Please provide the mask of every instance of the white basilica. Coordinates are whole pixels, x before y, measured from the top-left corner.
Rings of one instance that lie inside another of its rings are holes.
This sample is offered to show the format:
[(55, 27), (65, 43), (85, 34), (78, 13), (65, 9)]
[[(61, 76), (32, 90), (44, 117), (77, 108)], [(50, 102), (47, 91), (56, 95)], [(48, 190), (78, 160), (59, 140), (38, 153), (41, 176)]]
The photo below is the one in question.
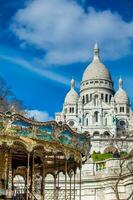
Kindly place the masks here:
[(94, 53), (92, 61), (85, 70), (83, 74), (82, 80), (80, 84), (80, 90), (78, 94), (75, 90), (75, 82), (72, 78), (71, 83), (71, 87), (69, 92), (67, 93), (65, 98), (62, 112), (56, 113), (56, 121), (59, 122), (66, 123), (72, 128), (80, 133), (87, 131), (91, 136), (98, 135), (102, 136), (107, 135), (119, 135), (124, 134), (133, 130), (133, 116), (128, 96), (123, 88), (123, 82), (121, 78), (119, 80), (119, 88), (117, 92), (114, 91), (113, 85), (113, 81), (109, 72), (109, 71), (102, 62), (99, 55), (99, 48), (97, 42), (94, 47)]
[[(92, 61), (85, 70), (83, 74), (82, 80), (80, 84), (80, 90), (78, 94), (75, 90), (75, 82), (72, 78), (70, 91), (66, 95), (64, 102), (62, 112), (56, 113), (56, 121), (59, 122), (68, 124), (71, 128), (80, 133), (87, 132), (91, 135), (91, 147), (90, 154), (93, 155), (96, 153), (101, 154), (111, 153), (114, 155), (115, 152), (127, 152), (132, 156), (133, 148), (133, 114), (131, 108), (130, 101), (127, 94), (123, 88), (123, 82), (121, 78), (119, 80), (119, 88), (117, 92), (114, 91), (112, 78), (108, 70), (105, 66), (101, 61), (99, 54), (99, 48), (97, 42), (94, 47), (94, 53)], [(104, 160), (96, 161), (92, 159), (92, 156), (88, 156), (88, 158), (82, 169), (82, 192), (81, 200), (112, 200), (117, 199), (116, 194), (112, 188), (117, 185), (118, 181), (116, 171), (119, 172), (120, 166), (121, 161), (117, 158), (108, 158)], [(119, 199), (132, 199), (132, 196), (129, 198), (132, 193), (133, 189), (132, 187), (133, 183), (132, 175), (129, 173), (128, 168), (129, 163), (133, 163), (129, 158), (127, 165), (126, 165), (121, 169), (124, 173), (122, 180), (119, 184)]]

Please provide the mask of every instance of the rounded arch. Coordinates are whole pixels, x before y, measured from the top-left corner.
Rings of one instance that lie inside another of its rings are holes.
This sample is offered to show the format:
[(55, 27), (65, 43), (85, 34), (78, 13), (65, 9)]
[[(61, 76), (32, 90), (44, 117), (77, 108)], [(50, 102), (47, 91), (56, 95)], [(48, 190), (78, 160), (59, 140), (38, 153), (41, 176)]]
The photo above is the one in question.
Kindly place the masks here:
[(28, 151), (29, 146), (24, 142), (23, 141), (15, 140), (13, 143), (12, 148), (16, 148), (16, 147), (21, 150), (25, 152), (29, 152)]
[(104, 150), (104, 153), (112, 153), (113, 154), (118, 153), (118, 149), (117, 148), (113, 146), (108, 146), (110, 147), (106, 147)]
[(34, 146), (32, 151), (39, 150), (44, 151), (44, 145), (42, 144), (38, 144)]
[(96, 111), (94, 113), (94, 123), (97, 123), (99, 120), (99, 113), (100, 112)]
[(94, 106), (98, 106), (98, 98), (99, 98), (97, 94), (95, 95), (94, 96)]
[(106, 131), (103, 133), (103, 137), (111, 137), (111, 134), (107, 131)]
[(85, 96), (83, 96), (82, 99), (82, 103), (85, 104)]
[(90, 95), (86, 94), (86, 103), (90, 102), (89, 101), (89, 96)]
[(44, 178), (49, 180), (50, 179), (54, 179), (54, 171), (53, 173), (47, 172), (45, 176), (46, 177)]
[(91, 135), (89, 131), (84, 131), (84, 133), (83, 134), (89, 137)]
[(100, 136), (100, 133), (97, 131), (96, 130), (93, 134), (94, 138), (96, 136)]

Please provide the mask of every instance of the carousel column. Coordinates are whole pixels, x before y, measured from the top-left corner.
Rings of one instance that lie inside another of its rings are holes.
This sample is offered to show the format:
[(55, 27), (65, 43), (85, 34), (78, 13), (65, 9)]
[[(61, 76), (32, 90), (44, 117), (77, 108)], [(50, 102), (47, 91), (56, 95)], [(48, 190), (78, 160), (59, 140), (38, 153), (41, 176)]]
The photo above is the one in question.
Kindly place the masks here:
[(12, 185), (13, 181), (12, 170), (12, 156), (11, 152), (9, 152), (8, 161), (8, 195), (7, 193), (9, 199), (10, 198), (12, 197), (12, 191), (13, 183)]
[(72, 174), (71, 173), (69, 174), (70, 180), (70, 200), (72, 199), (71, 195), (72, 197), (71, 189), (72, 185), (71, 182)]
[(54, 199), (57, 200), (58, 198), (57, 189), (56, 185), (57, 175), (56, 173), (54, 176)]
[(74, 200), (75, 200), (75, 199), (76, 193), (75, 195), (76, 190), (75, 185), (75, 181), (76, 171), (74, 171)]
[(82, 169), (80, 165), (80, 174), (79, 187), (79, 200), (81, 200), (81, 169)]
[(41, 191), (42, 200), (45, 200), (45, 173), (46, 175), (45, 170), (45, 157), (44, 155), (43, 163), (43, 167), (42, 171), (43, 169), (42, 174), (42, 178)]
[(65, 157), (65, 200), (67, 200), (67, 159)]
[(3, 196), (7, 195), (6, 194), (7, 185), (8, 173), (8, 154), (7, 150), (3, 148), (3, 149), (0, 150), (0, 197)]
[(55, 169), (54, 178), (54, 198), (55, 200), (58, 199), (58, 193), (57, 195), (58, 191), (57, 193), (57, 187), (56, 183), (57, 179), (57, 167), (56, 154), (54, 157), (54, 171)]
[(35, 160), (35, 155), (33, 151), (32, 162), (32, 169), (31, 182), (31, 190), (32, 194), (34, 194), (35, 188), (35, 162), (34, 164)]
[(27, 156), (27, 174), (26, 187), (26, 200), (28, 200), (28, 195), (29, 197), (28, 193), (29, 195), (29, 178), (30, 164), (30, 153), (28, 153)]
[(57, 199), (59, 199), (60, 193), (60, 168), (59, 164), (60, 156), (58, 156), (57, 159), (58, 164), (57, 167), (58, 171), (57, 169), (57, 188), (56, 186), (57, 192)]

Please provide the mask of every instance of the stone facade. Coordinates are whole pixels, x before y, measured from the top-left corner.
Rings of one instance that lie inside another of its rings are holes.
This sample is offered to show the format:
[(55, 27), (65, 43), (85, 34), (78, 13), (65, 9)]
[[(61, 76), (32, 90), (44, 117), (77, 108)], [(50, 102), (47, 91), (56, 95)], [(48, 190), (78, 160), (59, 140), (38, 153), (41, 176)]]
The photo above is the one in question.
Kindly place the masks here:
[[(116, 197), (114, 192), (112, 188), (116, 183), (119, 173), (117, 173), (120, 167), (120, 161), (117, 159), (110, 159), (103, 161), (94, 163), (93, 161), (88, 159), (87, 163), (83, 166), (82, 173), (82, 200), (116, 200)], [(133, 179), (131, 174), (128, 170), (125, 163), (125, 167), (123, 167), (123, 178), (119, 185), (119, 191), (120, 199), (126, 200), (129, 196), (133, 190), (132, 186), (133, 182)], [(133, 196), (131, 196), (130, 200), (132, 200)], [(133, 162), (130, 160), (128, 160), (128, 162)]]
[[(120, 144), (122, 139), (126, 138), (122, 145), (121, 151), (125, 151), (129, 153), (133, 150), (133, 140), (132, 136), (133, 128), (133, 113), (131, 107), (130, 100), (128, 96), (123, 88), (123, 82), (121, 78), (119, 80), (119, 88), (116, 93), (113, 87), (114, 83), (108, 70), (105, 66), (101, 61), (99, 54), (99, 48), (97, 44), (95, 44), (94, 49), (94, 54), (92, 62), (88, 66), (85, 70), (80, 85), (80, 89), (78, 94), (75, 90), (75, 82), (72, 78), (71, 85), (71, 89), (66, 95), (64, 102), (62, 112), (56, 113), (55, 118), (57, 122), (65, 123), (69, 125), (72, 129), (80, 133), (86, 132), (86, 131), (90, 134), (91, 140), (91, 153), (95, 152), (99, 152), (104, 153), (108, 147), (112, 146), (116, 146), (116, 149)], [(82, 170), (82, 200), (102, 200), (106, 199), (111, 200), (117, 199), (116, 198), (113, 191), (111, 187), (116, 180), (116, 177), (114, 173), (112, 174), (111, 170), (114, 166), (119, 168), (118, 164), (118, 160), (108, 160), (104, 162), (103, 168), (98, 168), (98, 166), (102, 166), (102, 161), (100, 165), (100, 163), (94, 163), (88, 159)], [(127, 177), (125, 174), (123, 181), (119, 184), (119, 191), (121, 199), (127, 199), (128, 195), (132, 191), (132, 187), (133, 181), (132, 176), (127, 173)], [(118, 138), (117, 145), (111, 143), (111, 138)]]
[[(115, 92), (113, 87), (114, 83), (113, 82), (110, 74), (108, 70), (101, 61), (99, 54), (99, 48), (96, 43), (94, 49), (94, 54), (92, 62), (88, 66), (84, 72), (82, 80), (80, 84), (80, 88), (79, 95), (75, 90), (75, 82), (72, 78), (71, 85), (71, 89), (66, 95), (63, 106), (62, 112), (56, 113), (55, 118), (57, 122), (67, 123), (70, 127), (80, 133), (82, 133), (86, 131), (90, 134), (92, 138), (97, 137), (104, 138), (110, 136), (122, 137), (126, 133), (130, 134), (133, 130), (133, 114), (131, 109), (130, 100), (128, 96), (123, 88), (123, 82), (121, 78), (119, 80), (119, 88), (117, 92)], [(92, 151), (97, 149), (93, 149), (93, 143), (92, 146)], [(97, 146), (98, 150), (100, 148)]]

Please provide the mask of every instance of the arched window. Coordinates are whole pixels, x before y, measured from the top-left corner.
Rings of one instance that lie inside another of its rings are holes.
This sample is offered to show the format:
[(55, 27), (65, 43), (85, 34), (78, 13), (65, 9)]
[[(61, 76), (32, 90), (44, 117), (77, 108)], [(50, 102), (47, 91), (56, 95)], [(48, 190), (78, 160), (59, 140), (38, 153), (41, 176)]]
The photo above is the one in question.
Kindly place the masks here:
[(120, 107), (120, 112), (124, 112), (124, 107)]
[(88, 118), (86, 118), (86, 126), (88, 126)]
[(70, 113), (74, 113), (74, 107), (70, 107), (69, 111)]
[(110, 95), (109, 100), (110, 101), (111, 101), (112, 95)]
[(103, 133), (104, 138), (105, 137), (110, 137), (110, 133), (106, 131)]
[(83, 96), (82, 102), (84, 105), (85, 101), (85, 97)]
[(107, 116), (105, 119), (105, 126), (107, 126)]
[(93, 134), (94, 138), (96, 136), (99, 136), (101, 134), (97, 131), (96, 130)]
[(88, 94), (86, 96), (86, 103), (88, 103), (89, 99)]
[(104, 116), (104, 125), (107, 126), (108, 121), (107, 117), (107, 113), (105, 111)]
[(94, 114), (94, 121), (97, 122), (98, 122), (98, 112), (97, 110)]
[(90, 94), (90, 102), (92, 99), (92, 94)]
[(97, 106), (98, 104), (98, 96), (97, 94), (94, 98), (94, 105)]
[(105, 102), (108, 102), (108, 94), (106, 94), (105, 97)]

